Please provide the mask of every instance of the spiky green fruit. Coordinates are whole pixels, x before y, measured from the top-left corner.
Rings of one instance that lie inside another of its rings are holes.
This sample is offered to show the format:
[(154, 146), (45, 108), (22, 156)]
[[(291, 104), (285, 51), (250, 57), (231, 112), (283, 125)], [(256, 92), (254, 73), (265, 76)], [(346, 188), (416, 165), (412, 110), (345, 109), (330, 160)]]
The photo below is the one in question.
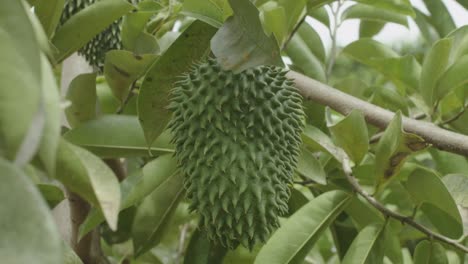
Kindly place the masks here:
[(206, 230), (210, 239), (227, 247), (234, 248), (240, 244), (251, 249), (258, 241), (264, 242), (279, 225), (278, 217), (288, 212), (287, 204), (290, 194), (288, 187), (295, 169), (300, 148), (303, 115), (302, 100), (291, 80), (286, 78), (286, 71), (278, 67), (264, 66), (250, 69), (238, 74), (222, 70), (215, 60), (209, 60), (196, 66), (180, 81), (176, 83), (169, 108), (173, 111), (173, 117), (169, 125), (173, 133), (176, 150), (175, 154), (185, 175), (185, 185), (191, 204), (190, 208), (199, 212), (200, 218), (200, 227)]
[[(97, 35), (78, 51), (79, 54), (84, 56), (89, 64), (97, 67), (102, 68), (104, 64), (105, 54), (108, 51), (116, 49), (121, 49), (122, 45), (121, 42), (120, 29), (121, 19), (114, 22), (103, 31)], [(95, 0), (67, 0), (61, 16), (60, 23), (63, 24), (73, 15), (88, 6), (97, 1)]]

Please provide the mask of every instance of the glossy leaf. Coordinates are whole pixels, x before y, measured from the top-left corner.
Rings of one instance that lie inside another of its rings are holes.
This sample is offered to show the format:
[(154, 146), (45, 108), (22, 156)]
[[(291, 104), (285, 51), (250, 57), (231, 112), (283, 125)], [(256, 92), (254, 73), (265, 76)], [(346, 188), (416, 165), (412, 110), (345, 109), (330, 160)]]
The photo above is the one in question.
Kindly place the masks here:
[[(38, 144), (34, 144), (28, 145), (23, 157), (19, 157), (19, 151), (28, 134), (31, 127), (37, 135), (41, 135), (42, 128), (38, 127), (32, 127), (34, 120), (39, 117), (36, 113), (40, 110), (41, 104), (41, 52), (32, 26), (28, 17), (27, 11), (22, 1), (9, 1), (1, 4), (0, 13), (0, 48), (1, 52), (0, 67), (0, 109), (0, 143), (2, 155), (10, 160), (17, 160), (18, 164), (23, 164), (27, 163), (37, 149)], [(18, 99), (21, 99), (21, 103), (18, 103)]]
[[(156, 8), (141, 8), (138, 11), (126, 14), (123, 18), (122, 23), (122, 29), (121, 34), (122, 40), (122, 44), (125, 49), (132, 51), (137, 54), (150, 53), (154, 53), (159, 50), (159, 46), (157, 41), (155, 37), (146, 32), (145, 28), (148, 22), (153, 15), (162, 7), (156, 2), (152, 2), (152, 4), (156, 5)], [(141, 2), (140, 6), (145, 3), (146, 2)]]
[(48, 37), (51, 37), (54, 33), (58, 24), (64, 6), (65, 0), (37, 0), (34, 6), (34, 12), (37, 16), (42, 25), (43, 28)]
[(63, 24), (56, 32), (52, 40), (52, 44), (58, 49), (55, 58), (56, 62), (59, 63), (73, 53), (85, 45), (89, 40), (102, 31), (113, 22), (134, 8), (131, 4), (123, 0), (101, 0), (87, 7), (74, 15)]
[(354, 240), (343, 259), (342, 264), (354, 264), (377, 263), (382, 263), (384, 254), (383, 250), (384, 234), (385, 227), (380, 224), (374, 224), (366, 227), (362, 229)]
[[(170, 153), (165, 155), (162, 155), (146, 164), (143, 168), (142, 171), (131, 175), (120, 183), (121, 196), (120, 211), (137, 204), (156, 189), (171, 176), (173, 175), (177, 167), (177, 163)], [(80, 227), (79, 236), (82, 237), (101, 223), (104, 219), (102, 213), (97, 210), (91, 210), (84, 222)]]
[(96, 103), (97, 99), (96, 90), (96, 73), (88, 73), (79, 75), (72, 80), (69, 87), (67, 92), (66, 99), (72, 103), (65, 111), (68, 121), (71, 127), (75, 127), (82, 123), (96, 118)]
[(183, 13), (190, 16), (201, 20), (213, 26), (218, 28), (222, 26), (223, 22), (232, 14), (232, 10), (227, 0), (211, 0), (207, 1), (189, 0), (185, 0), (183, 4)]
[(414, 13), (410, 0), (387, 0), (383, 1), (365, 0), (356, 0), (356, 1), (383, 9), (384, 9), (395, 12), (405, 15), (414, 16)]
[(317, 20), (323, 24), (328, 27), (330, 26), (330, 19), (327, 11), (325, 7), (324, 6), (317, 8), (310, 7), (310, 4), (308, 4), (308, 15), (312, 17)]
[(50, 65), (44, 54), (41, 58), (42, 64), (41, 70), (42, 72), (42, 88), (44, 105), (45, 119), (44, 130), (38, 152), (39, 159), (42, 163), (51, 177), (54, 177), (55, 170), (56, 154), (60, 138), (61, 115), (59, 90)]
[[(350, 201), (351, 197), (343, 191), (330, 191), (319, 196), (311, 201), (294, 214), (277, 230), (260, 251), (255, 261), (256, 264), (264, 264), (302, 263), (307, 254), (321, 235), (341, 212)], [(288, 244), (283, 242), (288, 240)]]
[(132, 229), (133, 242), (136, 255), (140, 255), (159, 243), (169, 221), (180, 200), (183, 196), (183, 178), (181, 174), (176, 172), (151, 193), (150, 195), (146, 197), (138, 208), (135, 217)]
[(297, 0), (293, 1), (287, 0), (278, 0), (279, 5), (283, 7), (284, 8), (287, 20), (286, 23), (287, 28), (287, 32), (291, 32), (292, 33), (297, 24), (301, 22), (300, 19), (303, 17), (301, 16), (306, 14), (306, 7), (308, 0)]
[(437, 33), (430, 23), (429, 21), (429, 17), (425, 14), (417, 9), (414, 9), (416, 16), (413, 18), (421, 33), (426, 42), (430, 44), (436, 41), (439, 37)]
[(306, 23), (303, 23), (298, 29), (297, 33), (296, 34), (300, 36), (303, 40), (307, 46), (312, 52), (321, 62), (325, 64), (326, 60), (326, 54), (324, 45), (321, 38), (318, 33), (317, 33), (313, 27)]
[(442, 180), (453, 198), (456, 204), (464, 207), (468, 207), (468, 194), (466, 191), (468, 188), (468, 175), (464, 174), (449, 174), (442, 178)]
[(435, 227), (444, 235), (453, 238), (459, 238), (463, 233), (463, 229), (461, 217), (455, 202), (441, 179), (434, 173), (417, 169), (409, 176), (405, 186), (417, 204), (423, 204), (422, 211), (427, 215)]
[(440, 97), (436, 95), (439, 94), (437, 82), (440, 77), (444, 72), (449, 62), (449, 57), (452, 46), (452, 39), (441, 39), (434, 44), (429, 51), (425, 57), (424, 62), (422, 67), (421, 76), (419, 84), (419, 89), (423, 98), (428, 105), (428, 106), (432, 107), (434, 103), (440, 99)]
[(451, 91), (455, 90), (455, 88), (459, 87), (464, 84), (468, 83), (468, 75), (466, 70), (468, 66), (468, 55), (464, 55), (464, 56), (455, 61), (455, 63), (448, 68), (444, 74), (440, 76), (439, 82), (438, 82), (435, 96), (439, 99), (444, 97)]
[(170, 119), (171, 115), (168, 109), (170, 90), (173, 84), (181, 74), (185, 72), (189, 69), (193, 62), (201, 60), (207, 53), (210, 39), (215, 34), (215, 28), (200, 21), (195, 21), (184, 31), (164, 54), (150, 68), (147, 73), (141, 86), (138, 98), (138, 114), (141, 126), (143, 130), (147, 144), (149, 147), (158, 136), (162, 133)]
[(360, 21), (359, 30), (359, 38), (371, 38), (379, 33), (385, 27), (386, 23), (384, 22), (369, 20), (362, 20)]
[(68, 140), (73, 143), (89, 150), (100, 157), (106, 158), (121, 157), (155, 156), (166, 153), (170, 153), (174, 152), (172, 144), (170, 144), (171, 136), (167, 130), (159, 136), (150, 148), (146, 147), (146, 143), (141, 128), (139, 127), (137, 119), (133, 116), (128, 116), (106, 115), (101, 118), (88, 122), (67, 132), (64, 136)]
[(337, 161), (341, 162), (348, 157), (345, 152), (340, 148), (336, 147), (328, 136), (324, 133), (315, 127), (308, 125), (304, 129), (302, 137), (303, 141), (308, 148), (312, 150), (319, 150), (327, 152), (334, 157)]
[(62, 201), (66, 198), (63, 192), (60, 188), (55, 185), (47, 184), (38, 184), (37, 187), (46, 201), (50, 208), (52, 209)]
[(279, 48), (273, 35), (269, 37), (265, 35), (264, 31), (259, 18), (259, 12), (255, 6), (248, 0), (228, 0), (235, 15), (228, 18), (221, 28), (218, 30), (211, 40), (211, 49), (221, 66), (226, 70), (231, 70), (237, 73), (242, 71), (248, 68), (266, 64), (269, 65), (282, 65)]
[(164, 153), (173, 152), (173, 147), (170, 143), (171, 137), (169, 133), (165, 132), (158, 137), (152, 145), (149, 153), (143, 134), (141, 127), (139, 126), (137, 118), (133, 116), (113, 115), (106, 115), (102, 117), (85, 123), (67, 132), (64, 136), (67, 140), (74, 144), (87, 149), (100, 157), (110, 158), (115, 157), (147, 156), (149, 154), (156, 155)]
[(394, 176), (399, 171), (405, 160), (412, 152), (419, 151), (427, 147), (427, 143), (423, 139), (416, 135), (403, 132), (402, 127), (402, 117), (400, 112), (398, 112), (387, 127), (378, 144), (375, 156), (375, 165), (377, 182), (378, 186), (376, 187), (380, 188)]
[(466, 157), (459, 155), (435, 149), (431, 149), (430, 152), (433, 159), (435, 163), (435, 167), (442, 175), (451, 174), (463, 174), (468, 172), (468, 161)]
[[(357, 110), (353, 110), (350, 114), (336, 124), (329, 124), (329, 129), (331, 133), (336, 141), (337, 145), (344, 149), (349, 156), (356, 164), (360, 163), (366, 154), (369, 148), (369, 140), (366, 122), (364, 116), (361, 112)], [(352, 134), (348, 132), (353, 131)]]
[(304, 176), (308, 179), (314, 180), (316, 182), (320, 184), (324, 184), (324, 186), (327, 182), (326, 179), (326, 175), (324, 170), (322, 166), (318, 160), (313, 155), (310, 151), (304, 148), (303, 147), (301, 156), (300, 156), (297, 168), (298, 173)]
[(444, 3), (445, 2), (439, 1), (427, 0), (423, 0), (427, 9), (429, 10), (430, 14), (429, 22), (433, 25), (441, 37), (445, 37), (447, 35), (456, 28), (456, 26), (447, 8)]
[[(309, 47), (305, 40), (302, 38), (300, 34), (295, 34), (291, 39), (288, 44), (286, 48), (286, 52), (289, 57), (294, 64), (296, 66), (306, 75), (319, 81), (324, 82), (326, 81), (326, 77), (324, 65), (320, 60), (313, 52)], [(308, 35), (309, 39), (312, 35)], [(314, 45), (313, 42), (309, 44)]]
[(136, 55), (128, 51), (120, 50), (113, 50), (106, 53), (104, 67), (104, 75), (115, 97), (123, 103), (130, 90), (132, 83), (142, 76), (154, 61), (156, 60), (157, 56), (153, 54)]
[(17, 168), (7, 161), (0, 158), (0, 198), (2, 201), (2, 206), (0, 206), (0, 229), (0, 255), (2, 262), (14, 264), (26, 263), (49, 264), (62, 264), (62, 259), (61, 240), (53, 218), (47, 205), (38, 191), (28, 178)]
[(444, 247), (440, 244), (435, 242), (431, 242), (424, 240), (417, 244), (414, 254), (414, 264), (448, 264), (448, 260), (445, 251)]
[(403, 85), (413, 90), (417, 90), (420, 75), (421, 67), (412, 55), (408, 55), (400, 57), (399, 58), (397, 53), (384, 45), (374, 40), (365, 38), (355, 41), (344, 48), (343, 52), (352, 58), (362, 63), (372, 67), (394, 82), (398, 85)]
[(358, 197), (353, 197), (350, 202), (349, 205), (345, 208), (345, 212), (351, 217), (357, 229), (361, 230), (366, 227), (373, 224), (384, 224), (384, 219), (381, 213), (376, 209)]
[(110, 168), (100, 159), (89, 152), (81, 148), (62, 140), (59, 145), (56, 178), (66, 187), (100, 209), (109, 225), (114, 231), (117, 226), (117, 222), (120, 204), (120, 192), (118, 180)]
[[(285, 10), (282, 6), (277, 6), (269, 8), (265, 8), (262, 10), (261, 17), (267, 34), (273, 33), (277, 41), (278, 45), (282, 45), (286, 38), (287, 34), (287, 26), (286, 19), (287, 21)], [(277, 3), (275, 2), (268, 2), (271, 3)]]
[(408, 26), (407, 19), (405, 15), (400, 14), (384, 9), (376, 8), (372, 6), (364, 4), (359, 4), (359, 3), (348, 8), (343, 12), (342, 16), (342, 20), (350, 19), (354, 19), (369, 20), (383, 22), (390, 22), (398, 24), (405, 26)]

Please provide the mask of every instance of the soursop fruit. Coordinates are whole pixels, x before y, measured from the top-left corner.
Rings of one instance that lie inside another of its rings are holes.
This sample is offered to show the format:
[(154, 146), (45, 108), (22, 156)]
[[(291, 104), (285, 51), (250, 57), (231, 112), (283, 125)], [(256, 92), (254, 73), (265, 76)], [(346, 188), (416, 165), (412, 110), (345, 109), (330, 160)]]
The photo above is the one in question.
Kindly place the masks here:
[[(122, 48), (120, 32), (121, 30), (120, 26), (122, 18), (113, 23), (103, 31), (97, 35), (78, 51), (79, 54), (84, 56), (90, 65), (102, 68), (104, 64), (105, 54), (108, 51)], [(96, 2), (96, 0), (66, 0), (60, 21), (60, 24), (64, 24), (70, 17), (88, 6)], [(128, 1), (135, 4), (140, 1)]]
[(204, 229), (211, 240), (232, 249), (241, 244), (251, 249), (257, 242), (264, 242), (279, 225), (278, 217), (287, 213), (288, 209), (287, 204), (290, 194), (289, 188), (299, 155), (304, 115), (302, 107), (302, 98), (293, 85), (293, 81), (286, 78), (286, 71), (278, 67), (264, 66), (249, 69), (237, 74), (222, 69), (215, 60), (211, 59), (206, 62), (197, 65), (176, 84), (172, 92), (171, 102), (169, 107), (173, 114), (169, 127), (172, 131), (176, 150), (175, 155), (185, 176), (185, 187), (191, 203), (190, 209), (198, 212), (200, 217), (200, 228)]

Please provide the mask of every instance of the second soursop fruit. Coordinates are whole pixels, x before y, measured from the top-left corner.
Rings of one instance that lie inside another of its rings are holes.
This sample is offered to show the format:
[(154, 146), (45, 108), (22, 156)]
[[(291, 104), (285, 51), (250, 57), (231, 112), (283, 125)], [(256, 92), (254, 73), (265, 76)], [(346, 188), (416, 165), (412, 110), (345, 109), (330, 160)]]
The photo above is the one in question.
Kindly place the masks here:
[(288, 212), (287, 204), (290, 194), (288, 187), (296, 166), (300, 147), (303, 115), (302, 100), (291, 80), (285, 77), (286, 71), (277, 67), (263, 66), (246, 70), (238, 74), (228, 71), (222, 70), (214, 59), (196, 66), (181, 81), (177, 82), (173, 91), (170, 108), (173, 112), (173, 117), (169, 126), (173, 133), (176, 150), (176, 156), (185, 175), (185, 185), (188, 197), (191, 201), (191, 209), (200, 212), (200, 227), (205, 230), (211, 240), (233, 249), (240, 244), (251, 249), (255, 243), (265, 241), (279, 225), (278, 217)]
[[(113, 23), (103, 31), (97, 35), (91, 40), (82, 48), (77, 52), (82, 55), (83, 55), (90, 65), (102, 68), (104, 64), (105, 54), (108, 51), (116, 49), (121, 49), (122, 45), (121, 44), (120, 30), (121, 18)], [(70, 17), (83, 9), (88, 6), (96, 2), (96, 0), (66, 0), (65, 4), (60, 21), (61, 24), (64, 24)], [(136, 1), (134, 0), (129, 2), (135, 3), (141, 0)]]

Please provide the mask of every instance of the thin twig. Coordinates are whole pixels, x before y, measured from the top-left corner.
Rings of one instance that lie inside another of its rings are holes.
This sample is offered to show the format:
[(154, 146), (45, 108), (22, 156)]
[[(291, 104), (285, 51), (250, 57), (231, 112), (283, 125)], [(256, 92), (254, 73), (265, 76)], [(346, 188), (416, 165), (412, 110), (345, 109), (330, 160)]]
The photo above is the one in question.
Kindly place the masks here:
[(136, 79), (132, 84), (126, 97), (118, 109), (117, 108), (116, 114), (121, 114), (124, 110), (126, 106), (130, 100), (133, 96), (135, 91), (138, 87), (136, 85), (136, 81), (137, 83)]
[(342, 161), (343, 170), (348, 181), (356, 192), (369, 202), (369, 203), (387, 217), (391, 217), (398, 220), (402, 223), (407, 224), (425, 234), (430, 238), (435, 239), (452, 246), (464, 252), (468, 253), (468, 247), (461, 244), (456, 240), (451, 239), (439, 234), (432, 231), (426, 227), (414, 221), (410, 215), (410, 217), (399, 214), (387, 208), (373, 197), (365, 191), (361, 187), (354, 176), (353, 177), (352, 170), (350, 165), (349, 158)]
[(343, 0), (341, 0), (337, 2), (336, 10), (332, 7), (333, 22), (334, 20), (333, 27), (329, 28), (329, 33), (332, 43), (331, 42), (331, 47), (329, 59), (327, 66), (326, 73), (327, 81), (329, 81), (329, 76), (331, 75), (334, 64), (335, 64), (337, 52), (337, 32), (339, 28), (341, 25), (340, 14), (340, 10), (343, 4)]
[[(348, 115), (353, 110), (360, 110), (364, 115), (368, 122), (382, 129), (386, 128), (394, 116), (395, 113), (362, 100), (345, 93), (297, 72), (291, 71), (287, 75), (288, 78), (293, 79), (299, 92), (304, 98), (327, 106), (344, 115)], [(404, 117), (402, 121), (403, 128), (406, 132), (416, 134), (423, 138), (426, 142), (430, 143), (435, 147), (442, 150), (466, 156), (468, 156), (468, 136), (450, 131), (439, 127), (431, 123)]]
[(283, 50), (285, 49), (287, 45), (298, 30), (302, 24), (305, 20), (308, 15), (306, 11), (303, 16), (302, 16), (300, 21), (296, 24), (292, 31), (289, 35), (286, 41), (285, 40), (281, 46), (281, 50)]
[(178, 249), (177, 250), (176, 263), (180, 263), (180, 262), (183, 258), (184, 255), (185, 245), (189, 231), (190, 231), (191, 225), (190, 223), (186, 223), (181, 227), (181, 231), (179, 239)]
[(461, 110), (458, 114), (451, 118), (445, 121), (444, 121), (439, 124), (440, 126), (444, 126), (449, 124), (455, 121), (459, 118), (466, 112), (466, 107), (467, 109), (468, 105), (464, 105), (462, 111)]

